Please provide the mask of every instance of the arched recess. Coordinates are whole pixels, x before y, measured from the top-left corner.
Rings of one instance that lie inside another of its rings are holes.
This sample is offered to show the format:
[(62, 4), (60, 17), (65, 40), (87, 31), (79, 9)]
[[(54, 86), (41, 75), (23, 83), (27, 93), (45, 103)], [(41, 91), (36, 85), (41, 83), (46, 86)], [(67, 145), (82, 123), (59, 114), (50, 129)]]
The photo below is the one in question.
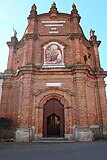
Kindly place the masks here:
[(71, 97), (72, 97), (71, 93), (67, 90), (64, 90), (56, 88), (51, 88), (43, 90), (42, 90), (35, 94), (35, 125), (36, 131), (35, 133), (37, 137), (43, 137), (43, 108), (46, 103), (51, 99), (56, 99), (63, 105), (64, 109), (64, 124), (65, 128), (64, 131), (65, 135), (70, 134), (71, 134), (71, 130), (70, 129), (72, 125), (72, 119), (71, 108), (72, 108), (71, 106), (72, 102)]

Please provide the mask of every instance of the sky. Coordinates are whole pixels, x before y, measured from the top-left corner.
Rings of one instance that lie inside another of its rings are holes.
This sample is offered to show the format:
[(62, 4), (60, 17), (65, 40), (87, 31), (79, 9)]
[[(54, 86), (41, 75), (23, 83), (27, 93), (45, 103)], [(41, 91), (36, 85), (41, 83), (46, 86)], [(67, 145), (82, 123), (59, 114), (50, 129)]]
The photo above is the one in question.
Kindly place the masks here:
[[(89, 32), (91, 28), (94, 30), (98, 40), (101, 40), (101, 44), (99, 48), (99, 54), (101, 63), (101, 67), (106, 71), (107, 71), (107, 17), (107, 1), (105, 0), (17, 0), (19, 1), (11, 0), (4, 0), (0, 2), (0, 72), (3, 72), (6, 68), (7, 67), (8, 53), (9, 51), (6, 42), (10, 40), (14, 33), (13, 28), (17, 31), (17, 36), (19, 41), (21, 39), (27, 26), (27, 18), (29, 15), (31, 8), (31, 6), (35, 3), (37, 7), (37, 12), (38, 14), (45, 13), (49, 12), (51, 5), (53, 1), (56, 3), (57, 9), (60, 12), (66, 13), (70, 14), (71, 12), (72, 4), (75, 3), (77, 7), (79, 15), (81, 16), (81, 19), (80, 24), (87, 39), (89, 39)], [(107, 77), (105, 80), (107, 85)]]

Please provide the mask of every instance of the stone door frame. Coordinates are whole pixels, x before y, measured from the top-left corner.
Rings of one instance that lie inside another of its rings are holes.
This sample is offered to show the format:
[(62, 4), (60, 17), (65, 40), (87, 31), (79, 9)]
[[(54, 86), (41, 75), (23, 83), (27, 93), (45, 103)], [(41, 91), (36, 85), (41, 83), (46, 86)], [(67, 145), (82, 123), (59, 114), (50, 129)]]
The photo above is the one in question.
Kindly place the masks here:
[(71, 136), (72, 132), (72, 125), (73, 127), (72, 120), (73, 116), (72, 111), (72, 96), (71, 92), (67, 91), (69, 90), (64, 90), (57, 88), (50, 88), (48, 89), (42, 90), (36, 93), (35, 96), (34, 100), (35, 116), (35, 138), (42, 138), (43, 136), (43, 108), (45, 103), (49, 100), (53, 98), (54, 99), (56, 99), (60, 101), (60, 102), (64, 107), (64, 119), (65, 125), (64, 123), (65, 128), (65, 132), (64, 137), (70, 138), (69, 137)]

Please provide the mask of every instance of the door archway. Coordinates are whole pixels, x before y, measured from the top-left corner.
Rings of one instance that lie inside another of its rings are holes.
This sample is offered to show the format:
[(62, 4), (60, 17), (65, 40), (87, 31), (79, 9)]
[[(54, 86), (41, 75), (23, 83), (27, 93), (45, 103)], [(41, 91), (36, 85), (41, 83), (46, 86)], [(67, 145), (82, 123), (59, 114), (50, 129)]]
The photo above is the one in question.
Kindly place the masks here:
[(46, 137), (63, 137), (64, 135), (64, 108), (62, 104), (61, 104), (59, 100), (53, 98), (53, 99), (48, 100), (45, 104), (43, 110), (43, 136)]

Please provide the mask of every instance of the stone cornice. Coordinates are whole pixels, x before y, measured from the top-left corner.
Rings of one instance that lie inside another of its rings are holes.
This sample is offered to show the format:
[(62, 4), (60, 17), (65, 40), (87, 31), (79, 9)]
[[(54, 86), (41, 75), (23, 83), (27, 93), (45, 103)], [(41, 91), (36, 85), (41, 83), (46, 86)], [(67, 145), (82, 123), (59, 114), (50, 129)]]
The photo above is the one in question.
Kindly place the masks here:
[(17, 43), (16, 48), (19, 49), (17, 48), (22, 48), (24, 45), (24, 38), (23, 38)]
[(73, 94), (70, 90), (66, 89), (64, 89), (56, 87), (47, 87), (49, 88), (42, 89), (38, 91), (35, 93), (33, 94), (36, 96), (41, 95), (39, 94), (52, 90), (50, 91), (55, 91), (56, 93), (56, 90), (60, 91), (64, 93), (65, 92), (67, 92), (69, 95), (74, 96), (74, 92)]
[(13, 47), (18, 43), (18, 39), (15, 37), (11, 37), (11, 41), (9, 42), (7, 42), (8, 47), (11, 48), (9, 47)]
[(42, 44), (41, 47), (46, 46), (44, 45), (48, 44), (52, 42), (56, 42), (64, 46), (64, 48), (67, 44), (64, 43), (66, 42), (63, 42), (57, 39), (54, 39), (47, 41)]
[(24, 36), (25, 40), (27, 40), (32, 39), (37, 40), (38, 36), (37, 34), (33, 33), (29, 33)]
[[(14, 77), (19, 76), (25, 74), (31, 74), (44, 75), (48, 75), (53, 74), (55, 75), (57, 71), (57, 75), (69, 75), (79, 73), (83, 73), (87, 75), (95, 78), (95, 77), (98, 72), (96, 73), (90, 66), (86, 65), (85, 65), (81, 63), (79, 65), (79, 63), (77, 64), (73, 64), (69, 67), (65, 66), (67, 67), (61, 68), (48, 68), (42, 69), (42, 66), (40, 65), (34, 66), (30, 65), (32, 66), (24, 66), (19, 68), (16, 73), (12, 74), (10, 74)], [(101, 74), (105, 74), (104, 73), (107, 75), (107, 72), (104, 72), (102, 70)]]
[(73, 33), (69, 35), (69, 37), (71, 40), (78, 39), (82, 40), (82, 42), (85, 46), (89, 48), (93, 46), (93, 43), (92, 42), (87, 40), (83, 33)]
[(107, 71), (98, 71), (96, 72), (95, 73), (96, 77), (99, 78), (103, 78), (107, 77)]
[(73, 33), (69, 35), (69, 38), (72, 40), (77, 39), (81, 39), (83, 36), (83, 34), (81, 33)]

